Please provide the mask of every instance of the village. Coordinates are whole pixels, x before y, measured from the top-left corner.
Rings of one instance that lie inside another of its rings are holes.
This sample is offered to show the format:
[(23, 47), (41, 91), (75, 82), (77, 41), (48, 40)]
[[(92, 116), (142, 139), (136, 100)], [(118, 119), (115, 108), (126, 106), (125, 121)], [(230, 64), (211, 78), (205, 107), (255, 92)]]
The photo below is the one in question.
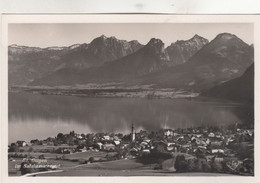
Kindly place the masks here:
[[(26, 158), (29, 159), (44, 159), (51, 155), (51, 159), (67, 161), (76, 161), (80, 164), (90, 164), (96, 162), (103, 162), (119, 160), (130, 159), (145, 165), (151, 165), (155, 171), (164, 169), (173, 172), (210, 172), (225, 173), (241, 175), (254, 175), (254, 133), (253, 129), (240, 128), (238, 124), (227, 126), (229, 127), (207, 127), (202, 125), (198, 127), (183, 129), (161, 129), (157, 131), (149, 131), (141, 130), (137, 133), (133, 123), (129, 134), (115, 133), (97, 133), (79, 134), (72, 131), (68, 134), (59, 133), (56, 137), (49, 137), (43, 140), (34, 139), (29, 142), (21, 141), (14, 142), (8, 147), (9, 157), (9, 162), (17, 164), (17, 160)], [(20, 165), (18, 170), (23, 171), (22, 174), (30, 172), (28, 169), (24, 170)], [(34, 171), (46, 171), (50, 170), (49, 165), (47, 169), (40, 169)]]

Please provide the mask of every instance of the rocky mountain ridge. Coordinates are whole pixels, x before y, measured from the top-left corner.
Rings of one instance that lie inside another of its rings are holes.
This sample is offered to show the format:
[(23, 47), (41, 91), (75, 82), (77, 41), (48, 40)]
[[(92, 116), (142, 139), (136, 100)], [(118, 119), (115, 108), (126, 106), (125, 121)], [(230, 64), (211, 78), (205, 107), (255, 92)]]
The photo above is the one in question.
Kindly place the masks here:
[[(67, 47), (53, 47), (43, 49), (52, 54), (45, 56), (42, 55), (38, 48), (29, 49), (25, 47), (18, 48), (17, 45), (9, 50), (9, 84), (19, 84), (23, 83), (35, 86), (45, 86), (72, 85), (94, 83), (121, 83), (124, 85), (132, 85), (134, 86), (149, 85), (156, 88), (172, 88), (180, 90), (202, 92), (222, 83), (241, 76), (244, 72), (254, 61), (254, 48), (248, 45), (235, 35), (228, 33), (221, 33), (209, 42), (208, 40), (197, 35), (186, 41), (177, 41), (166, 48), (161, 39), (152, 38), (146, 45), (142, 45), (137, 41), (131, 41), (119, 40), (114, 37), (107, 37), (103, 35), (95, 39), (90, 44), (78, 44)], [(14, 49), (25, 49), (34, 57), (23, 56), (23, 52), (17, 52), (18, 56), (12, 53)]]

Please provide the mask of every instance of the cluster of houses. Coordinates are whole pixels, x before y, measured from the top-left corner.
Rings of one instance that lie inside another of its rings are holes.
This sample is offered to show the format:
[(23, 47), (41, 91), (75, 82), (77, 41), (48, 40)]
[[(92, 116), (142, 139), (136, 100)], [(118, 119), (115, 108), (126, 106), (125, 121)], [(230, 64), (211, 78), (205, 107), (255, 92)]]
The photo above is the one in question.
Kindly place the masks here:
[[(243, 172), (250, 170), (250, 175), (253, 175), (253, 166), (254, 162), (253, 158), (250, 154), (250, 151), (254, 149), (254, 133), (253, 129), (241, 129), (237, 128), (233, 129), (208, 128), (206, 127), (200, 128), (178, 129), (161, 129), (155, 132), (150, 132), (143, 130), (136, 132), (133, 124), (132, 126), (131, 133), (124, 135), (120, 133), (116, 134), (112, 133), (102, 133), (78, 134), (72, 131), (68, 134), (59, 133), (56, 137), (48, 137), (47, 139), (41, 140), (36, 139), (29, 142), (19, 141), (12, 143), (9, 147), (9, 152), (21, 152), (20, 150), (37, 149), (42, 153), (46, 152), (62, 154), (61, 158), (66, 156), (64, 154), (80, 153), (90, 151), (97, 151), (110, 152), (102, 159), (99, 157), (91, 157), (96, 161), (108, 161), (125, 158), (136, 158), (141, 159), (144, 157), (153, 157), (154, 153), (162, 152), (162, 154), (166, 153), (172, 157), (180, 155), (184, 155), (190, 160), (202, 160), (212, 164), (218, 163), (223, 164), (232, 172), (241, 172), (243, 168), (247, 170)], [(245, 157), (242, 157), (239, 154), (242, 150), (238, 148), (241, 145), (246, 145)], [(56, 158), (60, 158), (57, 154)]]
[(73, 131), (68, 134), (59, 134), (54, 138), (50, 137), (44, 140), (31, 140), (29, 144), (24, 141), (17, 141), (16, 144), (19, 147), (38, 145), (46, 145), (53, 146), (51, 145), (59, 146), (59, 151), (55, 153), (66, 154), (80, 152), (84, 152), (90, 150), (115, 152), (121, 149), (123, 150), (127, 150), (129, 155), (136, 157), (144, 153), (149, 153), (160, 146), (164, 151), (172, 153), (185, 153), (194, 155), (198, 152), (205, 154), (207, 159), (209, 160), (213, 158), (218, 161), (222, 161), (224, 157), (235, 157), (235, 153), (230, 146), (234, 143), (253, 141), (253, 130), (245, 129), (237, 129), (234, 131), (225, 133), (217, 131), (209, 131), (205, 129), (201, 130), (195, 129), (191, 129), (188, 131), (181, 131), (169, 129), (162, 129), (157, 132), (149, 132), (142, 130), (136, 134), (133, 124), (131, 133), (127, 135), (119, 134), (100, 133), (94, 134), (78, 134)]

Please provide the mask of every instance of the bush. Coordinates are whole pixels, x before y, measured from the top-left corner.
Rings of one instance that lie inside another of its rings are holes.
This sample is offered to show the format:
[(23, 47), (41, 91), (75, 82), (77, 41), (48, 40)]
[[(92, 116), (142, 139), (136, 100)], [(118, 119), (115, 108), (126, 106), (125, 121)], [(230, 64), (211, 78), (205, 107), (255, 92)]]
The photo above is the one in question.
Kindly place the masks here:
[(31, 168), (26, 168), (25, 165), (27, 163), (23, 162), (22, 161), (20, 169), (21, 173), (21, 175), (26, 175), (24, 174), (35, 172), (35, 169)]
[(30, 152), (34, 152), (32, 151), (34, 150), (31, 146), (28, 151)]
[(90, 157), (88, 161), (91, 163), (95, 162), (94, 161), (94, 157)]
[(139, 157), (138, 157), (137, 161), (142, 163), (145, 164), (161, 163), (165, 160), (172, 158), (172, 155), (169, 153), (156, 152), (152, 152), (149, 154), (144, 154)]
[(40, 159), (45, 159), (44, 155), (43, 154), (38, 157)]
[(223, 163), (221, 162), (212, 161), (211, 166), (211, 171), (221, 173), (219, 172), (223, 172)]
[(176, 172), (187, 172), (188, 170), (188, 164), (186, 160), (185, 161), (185, 156), (183, 155), (178, 155), (176, 158), (174, 166), (176, 170)]
[(80, 164), (88, 164), (88, 160), (83, 160), (85, 161), (81, 161)]
[(158, 170), (162, 169), (162, 165), (160, 164), (161, 165), (156, 165), (154, 168), (154, 170)]
[(189, 159), (187, 162), (187, 170), (188, 172), (192, 172), (196, 170), (197, 164), (197, 162), (194, 162), (197, 160), (193, 159)]
[(201, 172), (210, 172), (211, 171), (211, 167), (206, 160), (207, 159), (200, 158), (196, 160), (198, 161), (197, 162), (196, 171)]
[(19, 152), (19, 147), (13, 143), (10, 147), (8, 151), (9, 152)]

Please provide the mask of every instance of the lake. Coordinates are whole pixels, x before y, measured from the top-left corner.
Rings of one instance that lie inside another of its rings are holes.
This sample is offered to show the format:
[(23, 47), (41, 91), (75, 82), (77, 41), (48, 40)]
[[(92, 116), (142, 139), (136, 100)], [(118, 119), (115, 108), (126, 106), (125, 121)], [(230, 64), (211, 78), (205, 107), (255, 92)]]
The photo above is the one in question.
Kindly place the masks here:
[(142, 129), (155, 131), (161, 128), (183, 128), (201, 125), (201, 124), (210, 125), (221, 125), (230, 124), (238, 122), (246, 122), (247, 118), (247, 112), (242, 105), (224, 102), (194, 100), (190, 101), (185, 99), (157, 99), (149, 100), (145, 98), (93, 98), (70, 96), (44, 95), (25, 93), (13, 93), (9, 92), (9, 109), (8, 114), (9, 120), (8, 139), (9, 143), (19, 140), (44, 139), (50, 136), (55, 137), (59, 132), (66, 133), (73, 130), (77, 133), (102, 132), (113, 132), (130, 133), (132, 122), (135, 126), (137, 131)]

